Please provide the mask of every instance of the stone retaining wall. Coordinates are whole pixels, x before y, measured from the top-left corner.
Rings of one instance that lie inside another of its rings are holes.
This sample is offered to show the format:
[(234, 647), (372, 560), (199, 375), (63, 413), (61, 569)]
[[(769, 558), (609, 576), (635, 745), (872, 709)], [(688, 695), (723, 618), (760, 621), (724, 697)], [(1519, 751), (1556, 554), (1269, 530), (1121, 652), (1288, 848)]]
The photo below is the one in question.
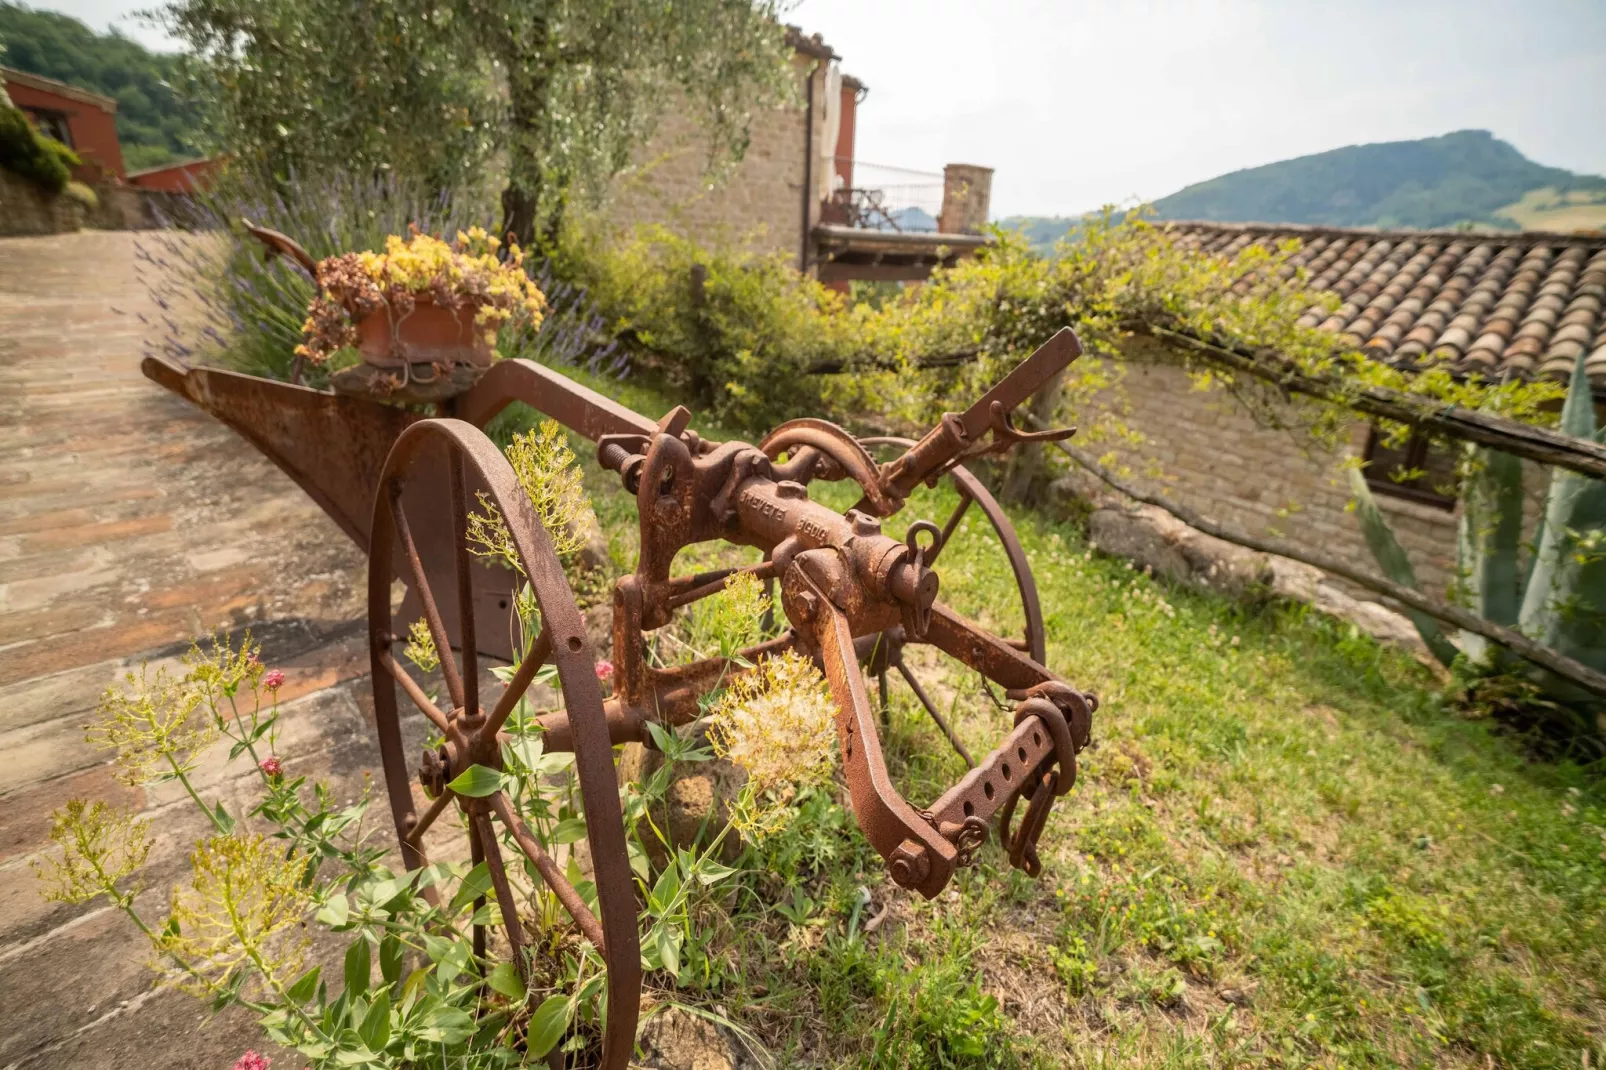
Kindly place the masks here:
[(84, 209), (82, 204), (70, 196), (46, 194), (34, 182), (0, 167), (0, 236), (49, 235), (77, 230), (83, 225)]

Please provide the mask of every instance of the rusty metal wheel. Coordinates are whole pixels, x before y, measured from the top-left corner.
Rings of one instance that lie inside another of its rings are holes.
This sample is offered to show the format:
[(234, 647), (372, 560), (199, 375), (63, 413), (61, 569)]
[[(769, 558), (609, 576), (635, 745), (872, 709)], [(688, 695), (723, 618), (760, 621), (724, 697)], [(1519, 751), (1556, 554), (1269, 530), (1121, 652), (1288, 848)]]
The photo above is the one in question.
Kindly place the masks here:
[[(507, 460), (483, 432), (462, 420), (432, 419), (413, 423), (400, 435), (385, 462), (374, 507), (369, 567), (369, 624), (375, 711), (386, 786), (404, 862), (409, 869), (427, 864), (426, 835), (454, 803), (468, 832), (472, 860), (485, 863), (496, 895), (504, 938), (522, 975), (528, 966), (524, 949), (530, 945), (509, 876), (506, 849), (532, 879), (543, 882), (607, 965), (607, 1002), (599, 1066), (623, 1069), (633, 1052), (641, 985), (637, 909), (610, 742), (593, 650), (553, 546)], [(597, 914), (526, 825), (515, 800), (500, 790), (482, 798), (458, 795), (444, 785), (472, 765), (502, 769), (502, 730), (544, 663), (554, 663), (567, 717), (595, 881)], [(486, 566), (471, 553), (468, 539), (470, 504), (481, 494), (499, 510), (539, 611), (541, 629), (503, 691), (489, 704), (483, 695), (476, 628), (483, 622), (500, 628), (507, 616), (477, 621), (497, 599), (487, 595)], [(442, 710), (395, 656), (416, 605), (434, 640), (450, 708)], [(425, 716), (443, 741), (418, 772), (430, 804), (419, 814), (403, 742), (398, 690)], [(392, 577), (400, 576), (411, 590), (399, 613), (392, 609)], [(474, 925), (475, 954), (487, 953), (486, 926)]]
[[(942, 525), (920, 523), (931, 530), (932, 538), (923, 555), (926, 565), (933, 565), (959, 529), (960, 524), (972, 506), (978, 507), (995, 534), (1009, 564), (1020, 598), (1022, 638), (1004, 638), (1040, 664), (1045, 662), (1046, 636), (1038, 594), (1030, 564), (1012, 524), (1001, 505), (975, 475), (963, 466), (956, 466), (940, 478), (949, 483), (959, 498), (958, 504)], [(895, 669), (968, 766), (974, 767), (975, 762), (936, 706), (931, 695), (902, 655), (903, 642), (900, 634), (873, 653), (866, 668), (877, 676), (883, 710), (888, 702), (888, 671)], [(873, 457), (879, 453), (902, 453), (915, 445), (914, 440), (893, 436), (875, 436), (857, 440)]]

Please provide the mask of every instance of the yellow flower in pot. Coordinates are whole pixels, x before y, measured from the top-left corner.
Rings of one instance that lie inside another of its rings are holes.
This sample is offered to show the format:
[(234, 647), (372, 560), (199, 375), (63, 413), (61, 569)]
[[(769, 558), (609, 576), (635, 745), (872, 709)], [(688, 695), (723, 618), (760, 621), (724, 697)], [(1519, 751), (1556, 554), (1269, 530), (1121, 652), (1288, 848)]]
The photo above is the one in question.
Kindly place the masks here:
[(501, 243), (478, 227), (459, 232), (451, 244), (413, 228), (409, 237), (389, 236), (383, 252), (346, 253), (317, 262), (315, 274), (320, 294), (311, 302), (297, 354), (318, 365), (338, 350), (353, 346), (367, 364), (388, 369), (428, 363), (446, 371), (461, 365), (484, 369), (492, 363), (497, 332), (510, 322), (539, 326), (545, 306), (545, 296), (523, 270), (524, 253), (511, 243), (504, 258), (497, 255)]

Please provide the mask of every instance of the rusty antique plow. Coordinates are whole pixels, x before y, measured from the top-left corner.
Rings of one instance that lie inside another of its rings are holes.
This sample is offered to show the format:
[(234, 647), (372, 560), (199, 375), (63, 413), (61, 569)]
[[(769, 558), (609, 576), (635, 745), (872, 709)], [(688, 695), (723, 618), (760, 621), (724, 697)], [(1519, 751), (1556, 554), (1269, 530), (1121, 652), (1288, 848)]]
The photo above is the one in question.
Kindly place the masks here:
[[(433, 830), (467, 827), (473, 858), (488, 864), (507, 941), (515, 952), (532, 938), (510, 892), (504, 835), (515, 844), (607, 964), (608, 1017), (599, 1064), (623, 1068), (632, 1053), (642, 981), (636, 899), (612, 750), (627, 741), (651, 744), (648, 722), (675, 729), (699, 717), (699, 701), (736, 669), (718, 657), (666, 669), (648, 663), (644, 637), (691, 603), (719, 592), (738, 570), (777, 584), (787, 631), (742, 655), (748, 663), (789, 648), (815, 659), (829, 680), (853, 813), (898, 885), (935, 897), (996, 829), (1010, 862), (1034, 876), (1040, 868), (1035, 845), (1051, 805), (1075, 780), (1077, 753), (1089, 743), (1096, 701), (1046, 668), (1043, 623), (1031, 571), (1006, 515), (962, 462), (1033, 438), (1014, 429), (1010, 413), (1081, 353), (1076, 336), (1064, 329), (965, 412), (949, 414), (923, 439), (857, 438), (816, 418), (788, 421), (757, 444), (706, 441), (692, 431), (684, 407), (650, 420), (545, 367), (519, 359), (496, 363), (466, 391), (437, 403), (435, 418), (380, 401), (148, 358), (145, 374), (235, 429), (292, 477), (369, 557), (369, 648), (383, 775), (403, 859), (410, 868), (424, 863)], [(641, 552), (637, 568), (612, 589), (614, 694), (604, 699), (583, 621), (550, 538), (504, 456), (481, 429), (513, 401), (524, 402), (596, 444), (598, 459), (638, 501)], [(471, 764), (500, 769), (504, 726), (542, 666), (555, 666), (562, 707), (540, 717), (546, 752), (573, 752), (596, 891), (594, 910), (502, 794), (463, 798), (443, 786)], [(917, 805), (902, 797), (885, 768), (870, 680), (886, 695), (888, 673), (901, 675), (971, 768), (940, 798)], [(1018, 587), (1024, 633), (1006, 638), (987, 633), (943, 604), (936, 565), (969, 509), (978, 509), (1002, 543)], [(1000, 687), (1014, 708), (996, 748), (976, 760), (965, 750), (903, 654), (909, 644), (928, 644)], [(544, 622), (520, 658), (509, 641), (516, 575), (469, 553), (469, 506), (482, 496), (500, 511)], [(919, 485), (951, 481), (960, 505), (943, 523), (916, 522), (902, 541), (880, 530)], [(679, 550), (715, 539), (759, 549), (760, 565), (699, 575), (673, 574)], [(420, 618), (435, 641), (445, 691), (439, 704), (399, 661), (400, 645)], [(401, 709), (416, 706), (439, 743), (413, 768)], [(854, 481), (862, 493), (856, 506), (840, 513), (810, 498), (811, 482)], [(492, 662), (512, 672), (500, 694), (484, 693), (481, 669)], [(462, 820), (439, 820), (454, 805)]]

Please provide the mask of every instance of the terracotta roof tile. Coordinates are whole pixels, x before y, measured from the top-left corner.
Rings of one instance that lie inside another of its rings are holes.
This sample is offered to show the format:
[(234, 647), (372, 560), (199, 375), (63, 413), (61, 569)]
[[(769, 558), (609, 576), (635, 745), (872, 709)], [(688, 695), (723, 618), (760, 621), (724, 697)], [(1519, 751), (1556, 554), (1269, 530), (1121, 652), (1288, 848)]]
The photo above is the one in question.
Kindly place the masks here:
[[(1284, 281), (1301, 274), (1308, 288), (1334, 293), (1343, 300), (1335, 313), (1314, 306), (1299, 322), (1340, 335), (1348, 344), (1396, 366), (1413, 371), (1444, 363), (1455, 373), (1566, 379), (1580, 353), (1589, 353), (1585, 366), (1597, 389), (1606, 389), (1606, 234), (1519, 233), (1470, 235), (1458, 232), (1389, 231), (1283, 225), (1175, 222), (1161, 224), (1186, 247), (1214, 255), (1233, 255), (1257, 243), (1270, 245), (1292, 238), (1303, 244), (1276, 273)], [(1243, 279), (1233, 290), (1248, 293), (1256, 283)]]

